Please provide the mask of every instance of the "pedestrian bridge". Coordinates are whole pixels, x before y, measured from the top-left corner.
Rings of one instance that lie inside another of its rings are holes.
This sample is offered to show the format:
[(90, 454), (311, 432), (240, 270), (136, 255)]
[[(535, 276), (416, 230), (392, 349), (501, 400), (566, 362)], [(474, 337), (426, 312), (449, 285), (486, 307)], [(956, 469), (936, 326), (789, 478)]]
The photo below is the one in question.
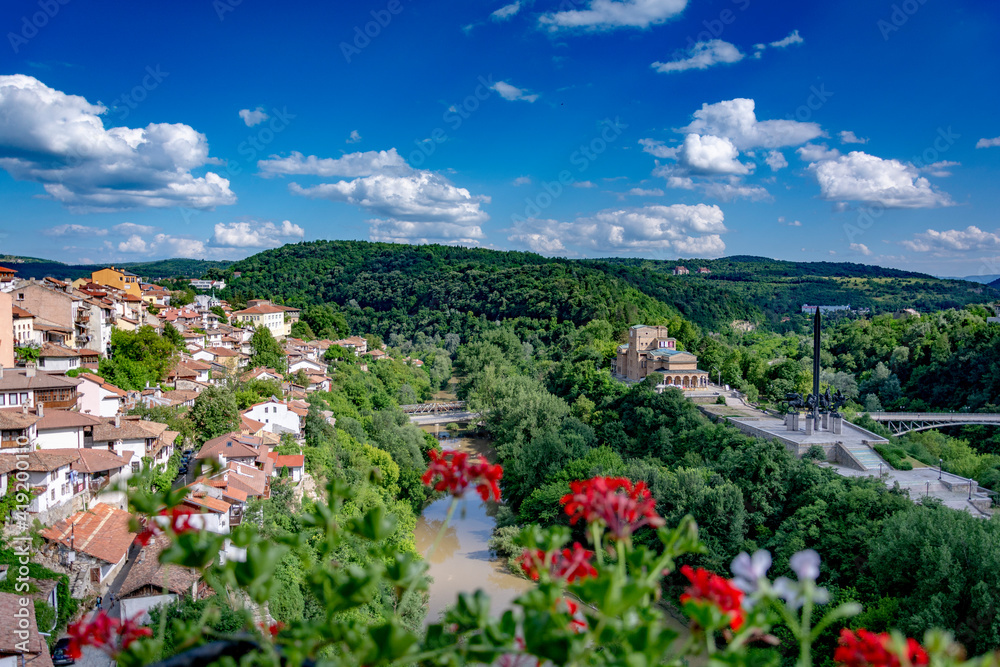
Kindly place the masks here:
[(897, 436), (907, 433), (951, 426), (984, 425), (1000, 426), (1000, 414), (994, 413), (967, 413), (903, 412), (871, 412), (869, 414), (873, 420), (883, 424)]

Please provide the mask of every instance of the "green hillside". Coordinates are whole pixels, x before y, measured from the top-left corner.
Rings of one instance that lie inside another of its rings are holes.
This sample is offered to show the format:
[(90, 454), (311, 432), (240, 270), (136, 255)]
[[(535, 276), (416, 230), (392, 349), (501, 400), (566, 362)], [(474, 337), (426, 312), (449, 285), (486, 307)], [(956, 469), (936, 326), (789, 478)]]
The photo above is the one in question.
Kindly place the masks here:
[[(126, 269), (144, 278), (154, 279), (176, 277), (199, 278), (211, 268), (223, 270), (233, 263), (229, 261), (210, 261), (178, 258), (145, 262), (115, 263), (115, 266)], [(17, 271), (18, 277), (27, 279), (51, 277), (62, 280), (73, 280), (83, 277), (88, 277), (94, 271), (108, 265), (75, 265), (37, 258), (13, 256), (0, 257), (0, 263)]]
[[(930, 311), (981, 303), (1000, 297), (997, 289), (963, 281), (938, 279), (928, 275), (851, 263), (800, 263), (744, 256), (712, 260), (682, 260), (693, 273), (683, 276), (670, 275), (678, 261), (623, 259), (574, 260), (546, 258), (536, 254), (434, 245), (413, 246), (357, 241), (314, 241), (268, 250), (233, 264), (230, 269), (244, 273), (231, 294), (237, 298), (275, 297), (300, 307), (331, 302), (351, 310), (368, 325), (385, 332), (454, 331), (467, 325), (469, 318), (491, 321), (515, 318), (567, 320), (579, 324), (599, 317), (620, 325), (678, 313), (688, 320), (709, 329), (720, 329), (740, 319), (770, 328), (795, 328), (803, 304), (846, 304), (880, 313), (906, 308)], [(711, 274), (696, 274), (698, 266), (710, 269)]]

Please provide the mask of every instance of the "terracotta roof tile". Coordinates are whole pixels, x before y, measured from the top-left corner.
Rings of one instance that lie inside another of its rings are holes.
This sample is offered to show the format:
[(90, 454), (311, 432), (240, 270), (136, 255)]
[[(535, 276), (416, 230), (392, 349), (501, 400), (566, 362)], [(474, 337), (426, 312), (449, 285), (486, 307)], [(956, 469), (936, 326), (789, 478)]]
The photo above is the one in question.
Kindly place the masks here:
[[(21, 595), (10, 593), (0, 593), (0, 655), (21, 655), (20, 639), (18, 635), (19, 625), (19, 619), (16, 614), (22, 609), (20, 602)], [(47, 645), (38, 630), (33, 603), (22, 607), (28, 611), (28, 635), (27, 644), (28, 652), (24, 654), (24, 663), (29, 667), (51, 667), (52, 664)]]
[(127, 598), (132, 594), (148, 586), (161, 590), (165, 589), (170, 592), (178, 595), (191, 594), (193, 585), (201, 578), (197, 570), (173, 565), (167, 566), (159, 564), (159, 555), (170, 543), (170, 538), (162, 534), (156, 536), (145, 546), (140, 551), (117, 595), (118, 599)]
[(118, 563), (125, 555), (137, 534), (129, 531), (130, 514), (100, 502), (87, 511), (79, 512), (41, 531), (40, 536), (68, 547), (72, 536), (74, 549), (109, 563)]

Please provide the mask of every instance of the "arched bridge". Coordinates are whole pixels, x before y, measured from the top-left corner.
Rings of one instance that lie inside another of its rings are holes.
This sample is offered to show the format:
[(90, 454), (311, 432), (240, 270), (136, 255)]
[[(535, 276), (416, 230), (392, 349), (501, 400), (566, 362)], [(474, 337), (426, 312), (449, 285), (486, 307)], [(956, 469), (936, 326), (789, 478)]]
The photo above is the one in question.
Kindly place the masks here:
[(874, 420), (885, 425), (897, 436), (910, 432), (919, 431), (950, 426), (983, 425), (1000, 426), (1000, 414), (992, 413), (944, 413), (922, 412), (870, 412), (870, 416)]

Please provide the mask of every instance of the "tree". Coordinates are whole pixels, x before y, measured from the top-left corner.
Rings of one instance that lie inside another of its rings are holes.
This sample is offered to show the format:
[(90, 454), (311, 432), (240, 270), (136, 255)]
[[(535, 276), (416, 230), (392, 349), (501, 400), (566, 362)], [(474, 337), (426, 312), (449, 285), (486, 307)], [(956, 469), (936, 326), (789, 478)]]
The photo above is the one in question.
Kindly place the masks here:
[(273, 369), (283, 374), (287, 367), (287, 359), (279, 343), (272, 335), (268, 328), (262, 326), (255, 329), (250, 341), (252, 353), (248, 363), (249, 368), (265, 367)]
[(221, 323), (228, 324), (228, 318), (224, 309), (220, 306), (212, 306), (209, 311), (213, 313), (219, 317)]
[(240, 422), (240, 414), (234, 394), (228, 389), (220, 387), (209, 387), (199, 394), (191, 410), (190, 418), (194, 426), (194, 438), (199, 445), (212, 438), (238, 429)]
[(301, 320), (293, 323), (291, 327), (291, 336), (305, 341), (309, 341), (313, 340), (317, 337), (307, 321)]
[(29, 343), (15, 348), (14, 351), (19, 362), (27, 364), (28, 363), (36, 363), (40, 354), (40, 348), (38, 345)]
[(163, 330), (163, 337), (169, 341), (179, 350), (185, 350), (185, 345), (184, 338), (175, 326), (170, 322), (165, 322)]
[(308, 307), (302, 311), (301, 320), (308, 325), (315, 334), (323, 338), (337, 339), (349, 336), (349, 329), (347, 321), (343, 314), (329, 304)]

